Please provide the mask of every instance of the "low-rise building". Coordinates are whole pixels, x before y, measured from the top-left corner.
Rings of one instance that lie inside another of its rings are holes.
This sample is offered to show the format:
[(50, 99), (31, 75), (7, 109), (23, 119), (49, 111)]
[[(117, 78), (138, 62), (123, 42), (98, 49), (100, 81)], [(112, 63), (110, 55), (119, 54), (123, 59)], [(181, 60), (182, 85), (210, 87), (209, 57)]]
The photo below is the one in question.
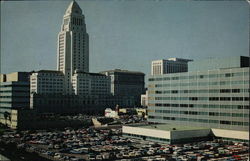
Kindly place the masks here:
[(192, 127), (176, 125), (164, 124), (154, 124), (150, 125), (132, 125), (128, 126), (128, 125), (122, 127), (122, 130), (123, 136), (131, 137), (135, 137), (140, 139), (161, 142), (171, 144), (187, 143), (190, 142), (206, 140), (211, 139), (211, 131), (209, 128), (201, 127)]
[(195, 142), (206, 140), (210, 140), (214, 138), (216, 138), (233, 141), (249, 142), (249, 133), (246, 131), (240, 131), (230, 130), (211, 128), (203, 127), (191, 126), (187, 126), (172, 124), (151, 124), (147, 125), (126, 125), (122, 127), (122, 130), (123, 136), (127, 137), (131, 137), (138, 138), (144, 140), (148, 140), (170, 144), (179, 144)]
[(8, 122), (5, 121), (11, 120), (13, 114), (12, 110), (29, 109), (30, 99), (29, 100), (30, 94), (30, 86), (29, 77), (30, 73), (28, 72), (13, 72), (15, 73), (5, 74), (1, 74), (0, 91), (0, 122), (4, 124)]

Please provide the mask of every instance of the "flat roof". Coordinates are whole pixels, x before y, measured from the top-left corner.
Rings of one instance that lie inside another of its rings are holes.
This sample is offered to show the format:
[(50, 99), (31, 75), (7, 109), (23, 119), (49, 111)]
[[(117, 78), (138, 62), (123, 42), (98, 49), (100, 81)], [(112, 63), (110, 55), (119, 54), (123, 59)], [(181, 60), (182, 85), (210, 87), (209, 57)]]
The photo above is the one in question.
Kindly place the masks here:
[(119, 73), (132, 74), (137, 74), (146, 75), (142, 72), (138, 71), (132, 71), (119, 69), (115, 69), (113, 70), (108, 70), (99, 72), (102, 73), (107, 73), (105, 72), (112, 73)]
[[(142, 128), (151, 129), (160, 130), (173, 131), (177, 131), (192, 130), (210, 129), (211, 128), (201, 127), (186, 126), (182, 125), (168, 124), (153, 124), (151, 125), (131, 125), (134, 127)], [(175, 129), (175, 130), (172, 129), (176, 128)]]

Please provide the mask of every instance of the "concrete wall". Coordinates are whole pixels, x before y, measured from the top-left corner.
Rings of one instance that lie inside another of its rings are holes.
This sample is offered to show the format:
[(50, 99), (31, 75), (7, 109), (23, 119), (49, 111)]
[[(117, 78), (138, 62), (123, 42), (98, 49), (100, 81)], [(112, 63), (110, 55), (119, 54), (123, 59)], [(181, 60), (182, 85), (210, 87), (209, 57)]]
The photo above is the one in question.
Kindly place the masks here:
[(249, 140), (249, 132), (247, 131), (240, 131), (232, 130), (216, 129), (212, 129), (213, 134), (217, 137), (229, 138), (236, 139)]
[(211, 130), (209, 129), (201, 129), (197, 130), (191, 130), (175, 131), (171, 131), (171, 139), (181, 139), (188, 138), (203, 137), (208, 136), (211, 132)]
[(153, 137), (166, 139), (170, 139), (171, 133), (170, 135), (170, 131), (157, 130), (153, 129), (148, 129), (141, 127), (142, 128), (138, 127), (133, 127), (127, 126), (123, 126), (122, 129), (122, 133), (134, 134), (139, 135)]

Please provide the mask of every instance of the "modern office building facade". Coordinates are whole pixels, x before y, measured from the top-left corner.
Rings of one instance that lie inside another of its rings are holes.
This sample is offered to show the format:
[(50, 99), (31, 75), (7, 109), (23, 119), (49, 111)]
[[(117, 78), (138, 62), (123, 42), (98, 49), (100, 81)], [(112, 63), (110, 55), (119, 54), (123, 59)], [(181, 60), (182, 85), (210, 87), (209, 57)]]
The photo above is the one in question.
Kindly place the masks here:
[[(191, 67), (194, 69), (199, 69), (199, 71), (158, 75), (151, 75), (149, 79), (148, 92), (149, 106), (148, 108), (149, 122), (167, 123), (171, 123), (183, 125), (198, 126), (220, 129), (247, 131), (249, 130), (249, 57), (243, 57), (236, 60), (244, 59), (244, 61), (238, 62), (238, 65), (234, 64), (231, 68), (226, 65), (224, 69), (223, 63), (217, 66), (210, 66), (209, 70), (206, 70), (211, 60), (202, 62), (203, 66), (197, 67)], [(228, 60), (224, 58), (217, 62), (225, 62)], [(216, 70), (215, 68), (219, 66)]]
[(188, 70), (188, 62), (193, 60), (178, 58), (170, 58), (166, 60), (164, 59), (160, 60), (156, 60), (152, 61), (151, 66), (151, 75), (159, 75), (163, 74), (172, 73), (187, 72)]
[(124, 70), (118, 69), (114, 69), (116, 70), (111, 70), (100, 72), (110, 77), (111, 77), (111, 93), (115, 96), (133, 96), (135, 99), (135, 105), (140, 105), (140, 100), (141, 94), (145, 93), (145, 84), (144, 80), (145, 74), (141, 72)]
[(30, 101), (29, 97), (30, 93), (30, 86), (29, 77), (30, 73), (28, 72), (13, 72), (15, 73), (5, 74), (1, 74), (0, 89), (0, 122), (4, 124), (8, 122), (5, 121), (11, 122), (12, 114), (12, 110), (29, 109)]

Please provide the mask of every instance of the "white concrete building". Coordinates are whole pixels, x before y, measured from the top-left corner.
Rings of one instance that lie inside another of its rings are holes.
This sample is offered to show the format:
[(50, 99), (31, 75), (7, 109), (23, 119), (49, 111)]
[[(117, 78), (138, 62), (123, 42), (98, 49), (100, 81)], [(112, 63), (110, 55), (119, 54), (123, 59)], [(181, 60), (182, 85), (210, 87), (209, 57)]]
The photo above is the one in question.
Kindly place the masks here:
[(84, 16), (81, 9), (78, 4), (74, 1), (69, 5), (69, 6), (63, 18), (63, 23), (61, 27), (61, 30), (58, 35), (58, 49), (57, 70), (62, 71), (65, 76), (65, 81), (66, 93), (71, 94), (73, 93), (72, 84), (72, 77), (74, 73), (75, 69), (84, 72), (89, 72), (89, 37), (87, 32), (86, 31), (85, 17)]
[(64, 88), (64, 77), (63, 73), (59, 71), (41, 70), (40, 71), (32, 73), (30, 77), (30, 92), (33, 93), (41, 94), (58, 93), (63, 93), (65, 89)]
[(211, 131), (209, 128), (201, 127), (179, 126), (181, 125), (160, 124), (153, 124), (151, 125), (126, 125), (122, 127), (122, 130), (123, 136), (141, 138), (139, 139), (148, 140), (162, 142), (170, 144), (174, 144), (183, 143), (201, 140), (206, 140), (209, 138)]
[(223, 138), (227, 138), (227, 140), (231, 140), (244, 141), (246, 142), (249, 141), (249, 132), (245, 131), (229, 130), (224, 129), (220, 129), (201, 127), (188, 126), (169, 124), (153, 124), (149, 125), (143, 125), (145, 126), (137, 125), (139, 126), (126, 125), (122, 127), (123, 136), (140, 138), (141, 139), (146, 140), (150, 140), (160, 142), (168, 143), (172, 144), (183, 143), (198, 141), (210, 139), (212, 137)]
[(158, 75), (170, 73), (185, 72), (189, 71), (188, 70), (188, 62), (193, 60), (186, 59), (176, 58), (170, 58), (166, 60), (164, 59), (160, 60), (156, 60), (152, 61), (151, 66), (151, 75)]
[(72, 82), (74, 94), (79, 95), (109, 95), (111, 94), (110, 87), (110, 77), (107, 76), (102, 74), (96, 73), (74, 72), (76, 73), (72, 76)]

